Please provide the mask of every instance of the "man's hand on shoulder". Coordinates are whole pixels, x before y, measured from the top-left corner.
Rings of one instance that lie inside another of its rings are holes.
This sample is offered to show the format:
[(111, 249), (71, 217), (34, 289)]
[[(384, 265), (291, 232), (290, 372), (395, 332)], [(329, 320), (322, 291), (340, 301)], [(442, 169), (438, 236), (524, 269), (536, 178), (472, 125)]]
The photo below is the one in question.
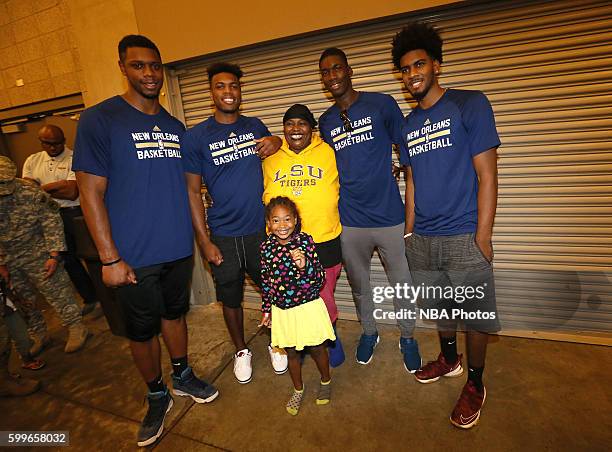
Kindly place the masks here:
[(276, 153), (280, 148), (282, 144), (282, 138), (275, 136), (267, 136), (255, 140), (257, 143), (255, 149), (261, 159), (264, 159)]

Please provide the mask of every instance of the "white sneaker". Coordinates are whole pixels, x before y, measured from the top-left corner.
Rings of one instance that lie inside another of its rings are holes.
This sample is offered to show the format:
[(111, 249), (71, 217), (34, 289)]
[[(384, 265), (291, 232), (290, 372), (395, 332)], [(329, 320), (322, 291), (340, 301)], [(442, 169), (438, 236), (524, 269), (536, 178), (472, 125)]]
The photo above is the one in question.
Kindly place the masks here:
[(284, 350), (268, 345), (268, 349), (270, 356), (271, 361), (274, 372), (278, 375), (284, 374), (288, 369), (288, 360), (286, 352)]
[(252, 366), (251, 364), (252, 354), (249, 349), (244, 349), (234, 354), (234, 374), (239, 383), (246, 384), (250, 382), (252, 378)]

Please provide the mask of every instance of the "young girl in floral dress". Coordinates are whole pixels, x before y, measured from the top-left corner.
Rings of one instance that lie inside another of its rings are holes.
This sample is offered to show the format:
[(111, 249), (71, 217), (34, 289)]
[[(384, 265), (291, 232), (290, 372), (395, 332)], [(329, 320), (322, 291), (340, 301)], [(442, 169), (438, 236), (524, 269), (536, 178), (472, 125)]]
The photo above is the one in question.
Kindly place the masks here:
[(314, 360), (321, 375), (321, 379), (316, 404), (321, 405), (329, 403), (331, 394), (331, 381), (328, 356), (325, 341), (336, 339), (325, 305), (319, 294), (325, 279), (325, 272), (316, 254), (312, 237), (300, 230), (300, 219), (296, 205), (287, 197), (280, 196), (271, 199), (266, 208), (266, 221), (270, 234), (261, 246), (262, 296), (263, 325), (271, 327), (272, 345), (286, 350), (289, 364), (289, 371), (294, 387), (293, 393), (286, 405), (287, 412), (297, 416), (304, 394), (299, 351), (307, 349)]

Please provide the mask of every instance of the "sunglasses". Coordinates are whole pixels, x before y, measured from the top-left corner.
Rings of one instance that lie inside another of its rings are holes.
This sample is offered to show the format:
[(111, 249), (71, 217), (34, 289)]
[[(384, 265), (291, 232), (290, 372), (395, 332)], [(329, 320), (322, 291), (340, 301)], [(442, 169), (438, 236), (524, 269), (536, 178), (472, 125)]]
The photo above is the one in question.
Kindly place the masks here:
[(342, 110), (340, 113), (340, 117), (343, 123), (343, 127), (345, 132), (352, 132), (354, 129), (351, 123), (350, 119), (346, 110)]

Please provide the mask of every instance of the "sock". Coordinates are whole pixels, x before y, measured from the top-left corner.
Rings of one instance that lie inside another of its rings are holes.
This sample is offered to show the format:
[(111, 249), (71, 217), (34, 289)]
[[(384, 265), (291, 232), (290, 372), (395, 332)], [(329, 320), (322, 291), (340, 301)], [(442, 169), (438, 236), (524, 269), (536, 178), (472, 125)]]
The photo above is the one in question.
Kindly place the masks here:
[(182, 357), (174, 359), (171, 359), (172, 364), (173, 372), (176, 377), (180, 377), (181, 376), (183, 371), (188, 368), (188, 363), (187, 356)]
[(447, 363), (452, 365), (456, 362), (458, 357), (457, 352), (456, 336), (450, 337), (444, 337), (440, 336), (441, 351)]
[(322, 385), (329, 385), (331, 382), (331, 377), (327, 382), (323, 382), (321, 379), (320, 383)]
[(484, 367), (474, 367), (468, 363), (468, 381), (472, 381), (478, 390), (478, 391), (482, 392), (483, 388), (482, 378)]
[(163, 381), (161, 373), (159, 376), (152, 381), (147, 383), (148, 388), (150, 393), (161, 392), (166, 390), (166, 387)]

